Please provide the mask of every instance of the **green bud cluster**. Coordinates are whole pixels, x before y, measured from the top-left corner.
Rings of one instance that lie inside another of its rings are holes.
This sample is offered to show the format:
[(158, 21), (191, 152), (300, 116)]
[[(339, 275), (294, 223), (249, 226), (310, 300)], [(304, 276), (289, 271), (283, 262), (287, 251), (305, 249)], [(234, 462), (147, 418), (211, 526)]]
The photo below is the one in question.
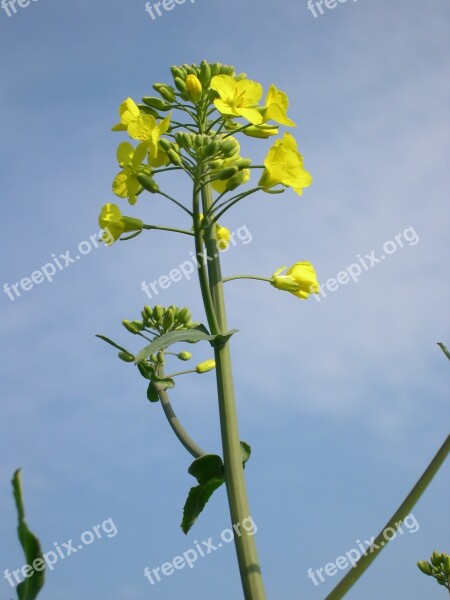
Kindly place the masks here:
[(435, 550), (430, 557), (430, 562), (424, 561), (419, 561), (417, 564), (418, 568), (426, 575), (434, 577), (439, 584), (445, 586), (450, 591), (450, 555), (444, 553), (440, 553)]
[(144, 326), (161, 334), (170, 331), (194, 328), (197, 324), (192, 321), (190, 312), (188, 308), (182, 308), (174, 306), (173, 305), (167, 308), (158, 305), (153, 308), (147, 305), (144, 308), (141, 314), (143, 319)]
[[(199, 66), (194, 63), (191, 65), (184, 64), (179, 66), (173, 66), (170, 68), (175, 88), (167, 84), (156, 84), (152, 87), (166, 100), (170, 102), (174, 100), (176, 95), (186, 101), (191, 100), (186, 86), (186, 79), (188, 75), (192, 75), (198, 78), (203, 88), (208, 90), (212, 77), (219, 75), (226, 75), (235, 76), (234, 67), (229, 65), (224, 65), (220, 63), (209, 63), (203, 59)], [(240, 74), (236, 76), (239, 79), (244, 78), (246, 74)], [(170, 101), (169, 99), (173, 94), (173, 97)], [(156, 108), (153, 104), (149, 105)]]

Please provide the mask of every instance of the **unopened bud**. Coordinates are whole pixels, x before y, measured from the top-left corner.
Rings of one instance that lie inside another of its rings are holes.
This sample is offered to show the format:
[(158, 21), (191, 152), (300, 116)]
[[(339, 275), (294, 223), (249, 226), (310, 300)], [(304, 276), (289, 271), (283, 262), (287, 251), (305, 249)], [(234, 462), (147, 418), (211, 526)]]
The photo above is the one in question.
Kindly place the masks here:
[(141, 100), (148, 106), (160, 111), (166, 111), (170, 109), (170, 105), (168, 103), (161, 99), (156, 97), (149, 96), (141, 98), (143, 99)]
[(432, 573), (432, 566), (426, 561), (418, 561), (417, 565), (418, 567), (423, 573), (427, 575), (431, 575)]
[(192, 358), (192, 354), (191, 353), (186, 351), (183, 351), (177, 354), (177, 358), (183, 361), (187, 361), (191, 359)]
[(137, 334), (139, 333), (139, 328), (131, 322), (128, 320), (124, 320), (123, 319), (122, 324), (130, 333)]
[(194, 74), (190, 74), (186, 76), (186, 81), (185, 83), (187, 91), (192, 100), (196, 103), (199, 101), (202, 95), (202, 85), (198, 77)]
[(215, 360), (211, 359), (210, 359), (201, 363), (196, 366), (196, 372), (200, 374), (205, 373), (214, 369), (216, 365)]
[(150, 176), (143, 174), (138, 174), (137, 179), (140, 184), (145, 190), (150, 192), (151, 193), (156, 193), (159, 191), (159, 187), (157, 183)]
[(118, 353), (118, 357), (125, 362), (129, 363), (134, 361), (135, 357), (127, 352), (124, 352), (122, 351)]

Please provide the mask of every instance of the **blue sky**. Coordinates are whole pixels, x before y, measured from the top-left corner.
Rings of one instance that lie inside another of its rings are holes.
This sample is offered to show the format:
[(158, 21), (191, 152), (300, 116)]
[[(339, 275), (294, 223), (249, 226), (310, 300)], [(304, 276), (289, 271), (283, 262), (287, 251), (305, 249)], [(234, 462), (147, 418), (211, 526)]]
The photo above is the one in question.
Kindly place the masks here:
[[(98, 232), (97, 217), (101, 205), (114, 200), (110, 184), (116, 172), (115, 149), (122, 136), (109, 132), (123, 98), (150, 95), (154, 81), (169, 81), (169, 66), (206, 59), (231, 64), (267, 87), (272, 83), (289, 94), (296, 139), (315, 182), (300, 198), (291, 191), (279, 196), (257, 195), (238, 205), (223, 223), (233, 231), (246, 225), (253, 241), (235, 246), (222, 257), (227, 276), (245, 271), (270, 276), (277, 267), (303, 260), (313, 261), (322, 284), (372, 251), (381, 256), (384, 244), (409, 229), (409, 240), (384, 260), (320, 300), (301, 301), (256, 281), (231, 282), (226, 290), (230, 327), (241, 330), (232, 342), (241, 436), (252, 445), (253, 455), (246, 472), (268, 598), (323, 599), (338, 581), (338, 574), (316, 587), (306, 575), (308, 568), (318, 569), (378, 532), (412, 486), (448, 434), (450, 366), (435, 343), (450, 343), (449, 299), (448, 110), (450, 95), (448, 27), (450, 8), (445, 0), (431, 3), (348, 0), (314, 19), (305, 1), (186, 2), (152, 21), (142, 0), (100, 2), (36, 0), (10, 17), (0, 9), (0, 97), (3, 233), (0, 240), (1, 284), (17, 282), (68, 250), (74, 255), (78, 244)], [(240, 596), (240, 583), (231, 544), (153, 586), (143, 577), (144, 566), (156, 567), (229, 527), (224, 490), (219, 491), (187, 537), (179, 529), (182, 505), (192, 481), (187, 472), (190, 458), (172, 435), (158, 406), (147, 403), (144, 380), (93, 335), (101, 332), (121, 342), (130, 342), (119, 321), (136, 318), (147, 300), (140, 282), (152, 281), (189, 258), (189, 240), (154, 232), (106, 250), (102, 246), (13, 301), (1, 293), (0, 548), (0, 571), (19, 568), (24, 562), (15, 537), (15, 517), (9, 481), (15, 468), (22, 466), (28, 519), (48, 551), (111, 517), (118, 535), (102, 539), (56, 564), (40, 597), (52, 600), (104, 597), (114, 600), (194, 598), (214, 596), (219, 600)], [(355, 600), (440, 598), (444, 592), (417, 571), (415, 564), (436, 549), (449, 552), (449, 468), (445, 465), (413, 512), (421, 528), (394, 540), (347, 597)], [(221, 452), (213, 374), (187, 377), (173, 393), (173, 404), (189, 431), (209, 452)], [(162, 199), (144, 196), (126, 213), (157, 224), (186, 225), (183, 215)], [(161, 292), (158, 303), (189, 305), (196, 319), (203, 319), (196, 281), (182, 281)], [(271, 142), (245, 141), (242, 154), (262, 160)], [(2, 576), (0, 597), (10, 599), (12, 590)], [(188, 188), (178, 179), (171, 187), (181, 197)], [(197, 359), (209, 358), (208, 348), (195, 347)]]

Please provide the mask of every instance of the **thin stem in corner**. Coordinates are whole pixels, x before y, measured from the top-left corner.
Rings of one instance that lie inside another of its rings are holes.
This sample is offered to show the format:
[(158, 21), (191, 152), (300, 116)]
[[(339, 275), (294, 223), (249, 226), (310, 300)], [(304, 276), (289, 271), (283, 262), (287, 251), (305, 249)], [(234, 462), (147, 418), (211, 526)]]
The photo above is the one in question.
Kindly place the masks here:
[(389, 540), (385, 538), (384, 534), (388, 528), (397, 530), (400, 524), (411, 511), (426, 489), (447, 457), (450, 451), (450, 437), (449, 435), (429, 465), (404, 501), (382, 530), (375, 539), (371, 547), (371, 552), (362, 556), (356, 564), (344, 577), (332, 591), (326, 596), (325, 600), (341, 600), (351, 588), (367, 569), (387, 544)]

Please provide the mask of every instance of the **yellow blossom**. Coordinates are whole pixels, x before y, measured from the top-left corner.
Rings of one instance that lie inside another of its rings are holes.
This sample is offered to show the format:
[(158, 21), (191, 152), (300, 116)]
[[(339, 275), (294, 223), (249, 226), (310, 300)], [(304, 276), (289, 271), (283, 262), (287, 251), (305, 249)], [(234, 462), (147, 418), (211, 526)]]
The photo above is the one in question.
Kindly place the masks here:
[[(227, 228), (222, 226), (218, 223), (216, 223), (216, 228), (217, 246), (220, 251), (226, 250), (229, 244), (231, 237), (231, 232)], [(203, 213), (199, 213), (199, 222), (201, 223), (204, 217)]]
[[(314, 267), (310, 262), (306, 261), (296, 263), (290, 267), (282, 267), (273, 274), (271, 284), (278, 289), (290, 292), (298, 298), (305, 299), (312, 293), (316, 294), (319, 293), (319, 285)], [(287, 269), (287, 271), (284, 275), (280, 274)]]
[(126, 216), (123, 216), (118, 206), (114, 204), (108, 203), (102, 207), (99, 217), (99, 226), (109, 234), (108, 236), (104, 235), (101, 241), (106, 241), (106, 244), (110, 245), (119, 239), (122, 234), (126, 232), (133, 232), (142, 231), (143, 227), (143, 223), (141, 220)]
[(136, 104), (131, 98), (127, 98), (119, 107), (120, 123), (112, 127), (113, 131), (127, 131), (131, 138), (147, 144), (148, 150), (151, 158), (156, 158), (158, 153), (158, 142), (161, 136), (169, 129), (171, 114), (167, 115), (163, 120), (158, 123), (153, 115), (141, 112)]
[(124, 142), (118, 145), (117, 154), (117, 160), (122, 169), (116, 176), (113, 182), (113, 192), (119, 197), (124, 198), (128, 198), (129, 203), (133, 205), (137, 202), (137, 196), (142, 191), (142, 187), (137, 179), (137, 175), (141, 172), (151, 173), (151, 167), (140, 167), (148, 152), (148, 148), (146, 144), (142, 143), (138, 145), (136, 149), (128, 142)]
[(304, 188), (312, 184), (312, 178), (309, 172), (304, 169), (302, 156), (298, 151), (296, 142), (291, 134), (285, 133), (282, 139), (277, 140), (269, 151), (264, 163), (265, 168), (259, 182), (260, 186), (266, 189), (270, 189), (276, 185), (281, 184), (287, 187), (292, 187), (301, 196)]
[(296, 124), (292, 120), (287, 117), (287, 112), (289, 105), (288, 97), (285, 93), (278, 89), (272, 84), (269, 89), (266, 99), (266, 104), (263, 113), (263, 122), (265, 123), (270, 120), (276, 121), (276, 122), (286, 126), (296, 127)]
[(263, 122), (263, 118), (260, 111), (257, 107), (263, 93), (263, 88), (259, 83), (246, 79), (242, 79), (238, 81), (233, 77), (228, 75), (219, 75), (213, 77), (210, 84), (211, 89), (215, 90), (219, 94), (219, 98), (214, 100), (214, 105), (221, 114), (232, 117), (242, 117), (249, 121), (252, 125), (257, 125)]

